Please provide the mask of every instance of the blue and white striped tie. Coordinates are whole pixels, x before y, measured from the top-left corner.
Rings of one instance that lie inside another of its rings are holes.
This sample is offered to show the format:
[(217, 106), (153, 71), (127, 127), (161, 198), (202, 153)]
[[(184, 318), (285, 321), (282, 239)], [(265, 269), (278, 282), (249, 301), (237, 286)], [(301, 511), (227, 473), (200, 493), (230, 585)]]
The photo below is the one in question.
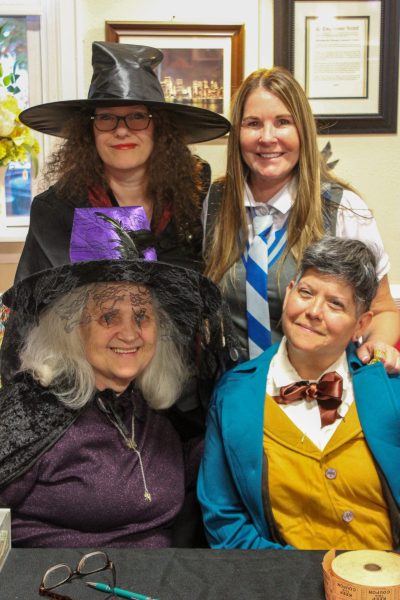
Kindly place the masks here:
[(281, 255), (285, 247), (287, 237), (286, 224), (279, 230), (274, 230), (271, 214), (263, 216), (257, 216), (253, 218), (253, 227), (255, 235), (253, 242), (248, 248), (245, 256), (246, 274), (246, 296), (249, 354), (250, 358), (256, 357), (271, 345), (271, 331), (268, 298), (268, 270)]

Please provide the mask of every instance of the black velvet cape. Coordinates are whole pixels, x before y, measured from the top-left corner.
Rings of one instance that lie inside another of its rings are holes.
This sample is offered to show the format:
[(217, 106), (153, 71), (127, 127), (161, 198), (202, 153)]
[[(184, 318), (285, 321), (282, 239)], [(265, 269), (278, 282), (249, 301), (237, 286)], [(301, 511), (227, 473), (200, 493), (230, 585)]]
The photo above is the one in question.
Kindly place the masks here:
[(79, 415), (80, 411), (70, 409), (60, 403), (50, 391), (42, 387), (29, 374), (18, 374), (10, 384), (0, 389), (0, 404), (1, 408), (0, 431), (0, 487), (6, 485), (26, 472), (50, 446), (54, 444), (72, 424)]

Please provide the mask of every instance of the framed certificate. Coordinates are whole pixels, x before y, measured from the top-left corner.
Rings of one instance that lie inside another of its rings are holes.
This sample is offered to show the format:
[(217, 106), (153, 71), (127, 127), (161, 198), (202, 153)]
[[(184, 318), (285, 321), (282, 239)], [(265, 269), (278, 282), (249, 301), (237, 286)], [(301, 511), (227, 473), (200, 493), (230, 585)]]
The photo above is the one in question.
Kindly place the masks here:
[(317, 119), (320, 133), (395, 133), (397, 123), (397, 100), (399, 57), (399, 3), (395, 0), (274, 0), (274, 62), (289, 69), (303, 87)]

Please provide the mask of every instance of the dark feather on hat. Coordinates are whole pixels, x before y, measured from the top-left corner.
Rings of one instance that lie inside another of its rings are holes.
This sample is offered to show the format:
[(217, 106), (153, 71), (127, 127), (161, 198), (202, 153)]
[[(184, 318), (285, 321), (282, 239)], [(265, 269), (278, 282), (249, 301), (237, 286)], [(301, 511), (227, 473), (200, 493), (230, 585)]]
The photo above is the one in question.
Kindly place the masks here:
[(132, 259), (143, 258), (144, 252), (147, 249), (155, 245), (156, 239), (150, 231), (143, 229), (132, 231), (133, 230), (127, 231), (121, 222), (103, 213), (95, 211), (95, 214), (106, 222), (110, 223), (113, 230), (118, 236), (119, 243), (114, 248), (119, 251), (121, 259)]

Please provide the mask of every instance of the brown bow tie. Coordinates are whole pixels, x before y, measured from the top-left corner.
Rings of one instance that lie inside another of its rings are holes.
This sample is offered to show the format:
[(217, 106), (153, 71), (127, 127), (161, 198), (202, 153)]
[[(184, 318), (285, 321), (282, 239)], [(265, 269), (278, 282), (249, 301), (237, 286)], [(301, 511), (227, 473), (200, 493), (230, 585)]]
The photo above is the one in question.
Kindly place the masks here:
[(332, 423), (338, 418), (337, 409), (341, 403), (343, 386), (342, 377), (336, 372), (330, 372), (322, 376), (318, 383), (310, 383), (306, 381), (302, 381), (284, 386), (280, 387), (280, 396), (274, 399), (280, 404), (288, 404), (292, 402), (304, 399), (307, 401), (317, 400), (320, 411), (322, 427)]

